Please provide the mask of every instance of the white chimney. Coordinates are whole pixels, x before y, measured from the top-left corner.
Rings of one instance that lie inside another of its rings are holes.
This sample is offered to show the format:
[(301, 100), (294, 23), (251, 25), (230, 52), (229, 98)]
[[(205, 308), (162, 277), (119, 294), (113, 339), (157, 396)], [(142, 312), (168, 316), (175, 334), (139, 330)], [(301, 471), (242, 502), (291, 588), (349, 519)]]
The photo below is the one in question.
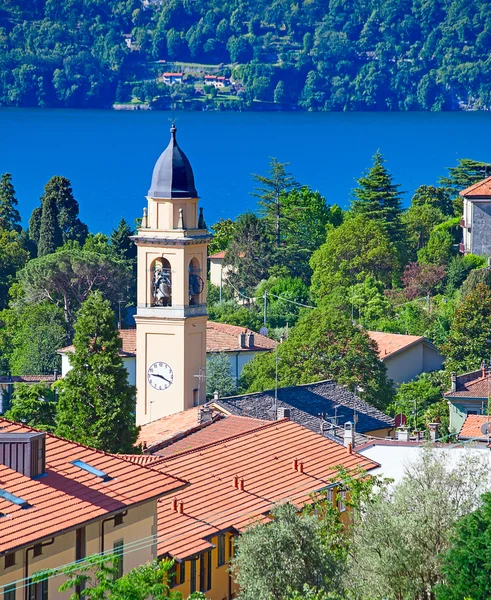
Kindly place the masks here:
[(213, 394), (213, 399), (216, 400), (214, 401), (219, 400), (219, 394), (218, 390), (215, 390)]
[(351, 448), (353, 448), (355, 444), (354, 435), (355, 435), (353, 423), (351, 421), (347, 421), (344, 425), (344, 446), (347, 447), (351, 444)]
[(430, 423), (429, 425), (430, 441), (435, 443), (438, 438), (438, 432), (440, 424), (441, 423)]
[(457, 390), (457, 376), (455, 372), (452, 372), (451, 375), (451, 392), (456, 392)]
[(409, 428), (404, 426), (400, 426), (396, 431), (396, 439), (399, 441), (408, 442), (409, 440)]
[(243, 332), (239, 334), (239, 347), (242, 348), (246, 348), (246, 334), (247, 333)]

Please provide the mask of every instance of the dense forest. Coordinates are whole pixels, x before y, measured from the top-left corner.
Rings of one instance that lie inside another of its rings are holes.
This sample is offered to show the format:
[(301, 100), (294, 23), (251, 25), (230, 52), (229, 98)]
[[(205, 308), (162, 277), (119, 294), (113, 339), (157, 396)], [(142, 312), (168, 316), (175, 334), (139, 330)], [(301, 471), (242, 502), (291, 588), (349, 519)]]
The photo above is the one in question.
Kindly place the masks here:
[[(162, 98), (189, 108), (247, 109), (271, 104), (272, 108), (316, 110), (426, 110), (485, 109), (491, 105), (491, 14), (487, 0), (355, 0), (351, 2), (312, 0), (207, 0), (143, 0), (69, 0), (0, 0), (0, 106), (109, 107), (115, 102), (141, 98), (151, 105), (162, 106)], [(213, 65), (239, 83), (234, 102), (222, 102), (214, 92), (206, 103), (192, 102), (197, 89), (185, 81), (171, 88), (158, 81), (164, 63), (174, 62)]]

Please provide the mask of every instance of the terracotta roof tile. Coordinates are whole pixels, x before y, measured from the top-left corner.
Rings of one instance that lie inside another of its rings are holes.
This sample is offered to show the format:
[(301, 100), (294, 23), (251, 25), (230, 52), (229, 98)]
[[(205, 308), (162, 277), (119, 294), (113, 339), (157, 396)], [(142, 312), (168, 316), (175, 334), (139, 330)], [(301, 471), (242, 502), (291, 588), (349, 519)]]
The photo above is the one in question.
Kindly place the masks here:
[(206, 426), (175, 441), (169, 440), (165, 447), (155, 451), (154, 456), (167, 457), (186, 451), (195, 449), (208, 444), (217, 442), (241, 433), (256, 429), (267, 421), (239, 416), (224, 416), (219, 419), (206, 425)]
[(378, 348), (378, 353), (380, 360), (384, 360), (390, 356), (395, 354), (421, 341), (427, 339), (422, 336), (417, 336), (371, 331), (367, 331), (368, 335), (376, 344)]
[(225, 251), (222, 251), (208, 256), (208, 259), (223, 259), (225, 256)]
[(54, 382), (54, 375), (23, 375), (19, 376), (0, 376), (0, 384), (11, 383), (31, 383), (50, 382)]
[[(376, 463), (356, 453), (349, 454), (346, 448), (288, 420), (281, 420), (261, 426), (253, 430), (180, 454), (164, 458), (158, 463), (153, 463), (152, 467), (184, 479), (191, 484), (176, 493), (176, 500), (183, 503), (183, 515), (175, 511), (171, 498), (158, 500), (158, 527), (159, 539), (158, 552), (160, 556), (168, 554), (180, 560), (187, 558), (210, 547), (209, 538), (219, 532), (232, 528), (240, 531), (249, 525), (253, 519), (260, 518), (264, 519), (278, 501), (288, 500), (299, 506), (309, 502), (311, 493), (332, 484), (338, 466), (342, 466), (355, 474), (358, 467), (367, 470), (377, 467)], [(303, 462), (303, 473), (293, 469), (292, 462), (295, 457)], [(234, 476), (244, 479), (244, 490), (236, 489), (233, 484)]]
[[(184, 481), (165, 474), (165, 468), (159, 472), (134, 464), (115, 456), (47, 434), (46, 439), (46, 476), (38, 479), (31, 479), (5, 466), (0, 464), (0, 487), (28, 502), (32, 508), (24, 509), (0, 497), (0, 513), (4, 513), (9, 518), (0, 518), (0, 554), (57, 534), (91, 520), (125, 508), (137, 503), (159, 497), (184, 485)], [(75, 459), (79, 459), (108, 474), (112, 479), (106, 482), (70, 463)], [(2, 433), (24, 433), (38, 431), (32, 428), (0, 418)]]
[(488, 178), (476, 183), (469, 187), (459, 193), (460, 196), (468, 198), (491, 198), (491, 177)]
[[(224, 352), (231, 351), (235, 352), (240, 351), (262, 351), (274, 349), (278, 345), (276, 341), (264, 336), (249, 329), (232, 325), (207, 321), (207, 352)], [(123, 329), (119, 332), (123, 343), (121, 356), (136, 356), (136, 329), (132, 329)], [(239, 342), (239, 335), (244, 332), (247, 334), (254, 333), (254, 347), (241, 348)], [(69, 353), (74, 352), (74, 346), (72, 345), (59, 349), (58, 353)]]
[(467, 415), (466, 419), (459, 433), (459, 439), (474, 439), (477, 441), (488, 441), (488, 436), (482, 433), (481, 428), (485, 423), (491, 423), (491, 417), (484, 415)]

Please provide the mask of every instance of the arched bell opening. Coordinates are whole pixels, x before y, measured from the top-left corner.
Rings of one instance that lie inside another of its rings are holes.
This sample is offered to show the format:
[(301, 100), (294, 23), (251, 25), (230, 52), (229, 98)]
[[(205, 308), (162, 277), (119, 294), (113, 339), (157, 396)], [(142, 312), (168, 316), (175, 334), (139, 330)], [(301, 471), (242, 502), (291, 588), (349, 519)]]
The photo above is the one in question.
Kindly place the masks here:
[(194, 306), (199, 305), (201, 301), (201, 296), (203, 292), (204, 288), (204, 282), (201, 276), (201, 271), (200, 264), (197, 258), (193, 257), (189, 264), (189, 281), (188, 285), (189, 295), (189, 305)]
[(151, 291), (152, 295), (152, 306), (159, 306), (168, 307), (172, 306), (172, 275), (170, 262), (166, 258), (162, 257), (155, 260), (152, 265), (152, 287)]

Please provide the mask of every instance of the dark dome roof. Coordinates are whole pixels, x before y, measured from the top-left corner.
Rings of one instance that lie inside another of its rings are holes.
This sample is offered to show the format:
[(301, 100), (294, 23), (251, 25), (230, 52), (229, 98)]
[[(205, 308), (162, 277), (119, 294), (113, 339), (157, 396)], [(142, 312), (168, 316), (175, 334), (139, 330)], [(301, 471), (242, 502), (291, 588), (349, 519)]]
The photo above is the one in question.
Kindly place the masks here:
[(170, 129), (171, 137), (169, 144), (157, 161), (154, 168), (151, 185), (148, 196), (156, 198), (197, 198), (198, 194), (195, 187), (193, 171), (190, 162), (184, 153), (180, 148), (176, 140), (176, 128), (174, 123)]

